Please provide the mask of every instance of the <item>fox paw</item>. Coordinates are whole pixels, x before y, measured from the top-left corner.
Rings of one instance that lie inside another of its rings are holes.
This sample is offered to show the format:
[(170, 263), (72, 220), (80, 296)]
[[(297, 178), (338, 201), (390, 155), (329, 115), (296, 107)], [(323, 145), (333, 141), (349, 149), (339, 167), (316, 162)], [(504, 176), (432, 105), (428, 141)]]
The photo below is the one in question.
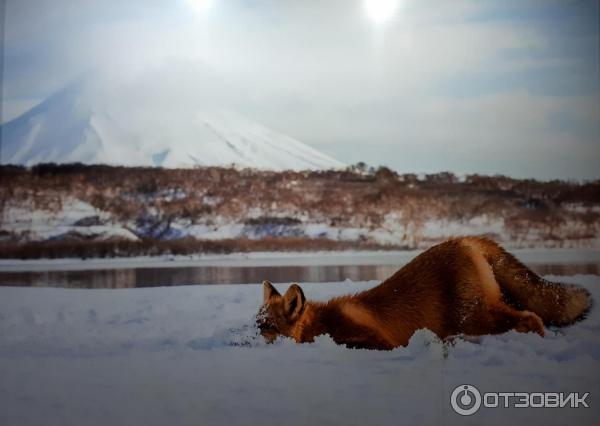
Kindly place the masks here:
[(515, 328), (516, 331), (525, 333), (530, 332), (535, 332), (543, 337), (545, 333), (543, 322), (539, 316), (533, 312), (527, 311), (522, 311), (518, 322)]

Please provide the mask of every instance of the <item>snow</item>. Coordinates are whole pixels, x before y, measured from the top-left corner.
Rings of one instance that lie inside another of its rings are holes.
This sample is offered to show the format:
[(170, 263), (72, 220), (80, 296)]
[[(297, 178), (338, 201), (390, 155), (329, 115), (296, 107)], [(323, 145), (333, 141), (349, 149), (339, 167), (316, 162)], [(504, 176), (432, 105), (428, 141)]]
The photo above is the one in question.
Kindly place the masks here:
[[(18, 202), (9, 200), (3, 210), (0, 222), (1, 229), (17, 234), (26, 234), (30, 240), (60, 239), (69, 236), (78, 235), (82, 237), (93, 236), (97, 239), (107, 239), (115, 237), (131, 240), (138, 240), (137, 236), (129, 230), (111, 222), (111, 214), (96, 208), (90, 204), (72, 197), (68, 197), (56, 203), (43, 207), (34, 206), (31, 202)], [(90, 226), (84, 222), (91, 219), (99, 224)]]
[(201, 239), (211, 240), (230, 239), (236, 238), (241, 235), (244, 228), (244, 224), (238, 224), (235, 223), (231, 224), (226, 224), (218, 226), (197, 225), (193, 225), (186, 227), (181, 226), (180, 229), (184, 229), (189, 235)]
[[(426, 221), (418, 233), (421, 238), (430, 239), (439, 239), (440, 237), (447, 238), (456, 235), (478, 235), (487, 234), (506, 235), (506, 232), (503, 219), (495, 218), (489, 218), (485, 215), (475, 216), (467, 220), (430, 220)], [(505, 238), (507, 241), (511, 238)]]
[[(22, 115), (0, 127), (3, 140), (3, 159), (5, 163), (30, 165), (42, 162), (68, 163), (75, 162), (133, 166), (187, 167), (196, 165), (209, 166), (236, 166), (276, 170), (308, 170), (342, 168), (344, 164), (301, 142), (251, 120), (229, 109), (181, 106), (166, 118), (164, 112), (165, 105), (150, 100), (132, 105), (118, 96), (105, 96), (94, 91), (94, 81), (88, 79), (71, 84)], [(178, 106), (170, 105), (169, 111)]]
[[(214, 225), (176, 223), (181, 234), (203, 239), (244, 238), (256, 239), (268, 236), (276, 237), (285, 236), (302, 236), (312, 238), (324, 238), (337, 241), (352, 241), (363, 240), (385, 245), (407, 246), (420, 248), (430, 246), (431, 242), (444, 240), (457, 235), (473, 235), (492, 234), (507, 247), (516, 248), (544, 245), (549, 246), (553, 244), (559, 247), (585, 247), (589, 249), (600, 249), (600, 238), (573, 240), (566, 238), (547, 241), (547, 229), (532, 229), (521, 235), (512, 235), (506, 228), (502, 219), (493, 219), (484, 215), (474, 217), (468, 220), (459, 220), (435, 219), (425, 221), (419, 225), (397, 221), (386, 220), (382, 226), (377, 228), (332, 226), (328, 224), (308, 221), (296, 224), (274, 225), (245, 225), (241, 223), (221, 221)], [(586, 235), (585, 225), (579, 222), (566, 222), (561, 229), (561, 235)], [(289, 215), (300, 220), (296, 215)]]
[(568, 203), (563, 205), (563, 208), (568, 211), (578, 213), (600, 213), (600, 206), (589, 206), (582, 203)]
[[(600, 376), (600, 314), (594, 308), (587, 319), (569, 328), (547, 331), (547, 337), (513, 332), (466, 341), (459, 338), (452, 344), (443, 344), (425, 329), (415, 333), (408, 347), (386, 352), (346, 349), (322, 335), (315, 343), (299, 345), (285, 339), (268, 346), (257, 337), (252, 323), (263, 294), (259, 285), (234, 285), (230, 286), (195, 286), (125, 290), (75, 290), (40, 288), (0, 288), (0, 424), (17, 425), (195, 424), (256, 424), (267, 425), (346, 424), (350, 425), (413, 424), (591, 424), (599, 415)], [(450, 410), (449, 397), (455, 386), (465, 383), (473, 384), (483, 392), (500, 391), (591, 392), (590, 408), (568, 409), (482, 409), (472, 417), (460, 417)], [(377, 282), (348, 282), (321, 284), (301, 283), (308, 298), (320, 300), (373, 287)], [(600, 296), (600, 276), (546, 277), (586, 286), (597, 301)], [(288, 285), (276, 285), (283, 292)]]

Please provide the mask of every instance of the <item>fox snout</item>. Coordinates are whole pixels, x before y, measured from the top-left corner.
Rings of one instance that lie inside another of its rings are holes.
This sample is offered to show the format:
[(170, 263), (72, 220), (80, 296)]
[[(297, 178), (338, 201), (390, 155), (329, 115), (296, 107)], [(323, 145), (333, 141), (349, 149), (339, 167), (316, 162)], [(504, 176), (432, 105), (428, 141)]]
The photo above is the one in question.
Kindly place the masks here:
[(256, 325), (260, 333), (263, 337), (267, 343), (273, 343), (276, 339), (279, 334), (275, 323), (268, 315), (268, 307), (265, 303), (260, 309), (256, 317)]

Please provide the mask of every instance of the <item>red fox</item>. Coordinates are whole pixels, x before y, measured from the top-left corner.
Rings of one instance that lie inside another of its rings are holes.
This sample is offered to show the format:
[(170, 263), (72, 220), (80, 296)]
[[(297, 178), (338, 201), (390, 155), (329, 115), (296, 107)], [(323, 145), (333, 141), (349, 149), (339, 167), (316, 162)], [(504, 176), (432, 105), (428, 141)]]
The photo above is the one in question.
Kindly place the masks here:
[(263, 282), (264, 302), (257, 317), (257, 324), (263, 337), (270, 343), (280, 335), (293, 338), (297, 342), (312, 342), (317, 335), (329, 334), (334, 341), (347, 347), (388, 350), (406, 345), (415, 331), (425, 327), (443, 339), (457, 334), (472, 335), (497, 334), (513, 329), (520, 332), (534, 332), (544, 336), (544, 325), (564, 326), (583, 318), (590, 307), (591, 299), (588, 291), (579, 287), (549, 282), (538, 276), (495, 242), (484, 237), (463, 237), (452, 239), (432, 247), (418, 256), (378, 286), (354, 295), (338, 297), (326, 302), (307, 301), (301, 288), (293, 283), (282, 297), (269, 281)]

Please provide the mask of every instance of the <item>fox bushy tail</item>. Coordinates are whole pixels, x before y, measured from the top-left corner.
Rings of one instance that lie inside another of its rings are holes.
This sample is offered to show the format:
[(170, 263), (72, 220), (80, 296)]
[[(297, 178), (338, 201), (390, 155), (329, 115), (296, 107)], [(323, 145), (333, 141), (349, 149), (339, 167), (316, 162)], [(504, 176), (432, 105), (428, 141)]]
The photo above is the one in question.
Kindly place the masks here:
[(582, 287), (552, 282), (545, 280), (532, 271), (512, 255), (496, 245), (496, 250), (490, 250), (487, 257), (496, 278), (508, 303), (519, 309), (528, 310), (538, 314), (546, 325), (562, 326), (571, 324), (584, 317), (590, 308), (592, 300), (589, 292)]

